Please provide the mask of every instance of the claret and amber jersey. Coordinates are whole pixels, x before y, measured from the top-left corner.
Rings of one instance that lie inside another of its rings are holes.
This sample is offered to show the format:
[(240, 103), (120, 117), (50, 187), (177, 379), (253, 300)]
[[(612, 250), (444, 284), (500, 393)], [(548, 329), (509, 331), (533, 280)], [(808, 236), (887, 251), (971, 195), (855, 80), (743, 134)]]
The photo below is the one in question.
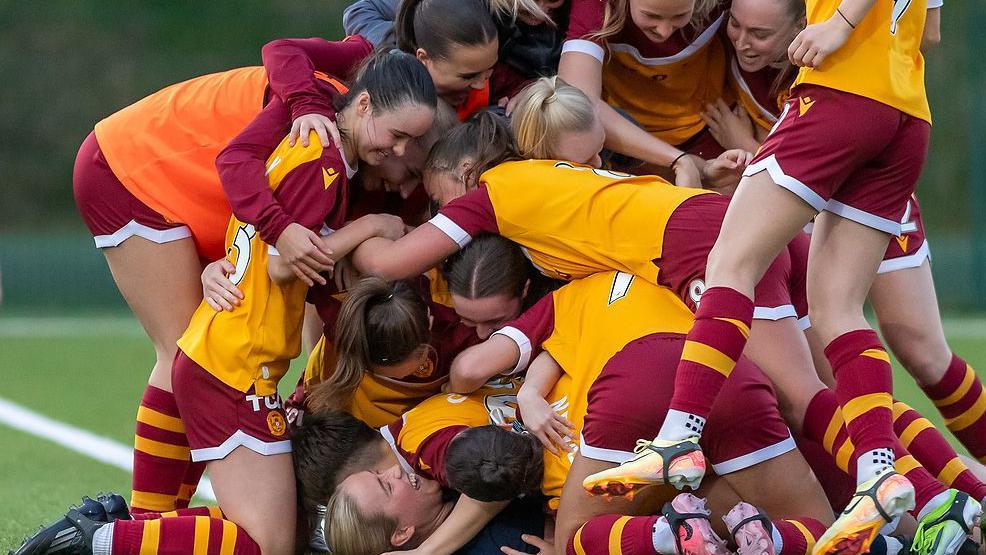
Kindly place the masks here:
[(701, 131), (705, 126), (700, 116), (706, 105), (723, 96), (726, 70), (726, 49), (719, 31), (725, 19), (725, 7), (719, 7), (709, 15), (707, 24), (697, 29), (690, 25), (676, 32), (663, 43), (655, 43), (636, 26), (627, 14), (624, 29), (602, 40), (593, 37), (603, 26), (607, 2), (599, 0), (572, 0), (569, 24), (562, 52), (579, 52), (593, 56), (602, 64), (602, 97), (604, 101), (627, 112), (647, 131), (672, 145), (681, 144)]
[(635, 176), (550, 160), (526, 160), (501, 164), (483, 173), (480, 178), (480, 187), (445, 205), (429, 223), (437, 227), (463, 248), (480, 232), (497, 233), (519, 244), (533, 263), (548, 277), (566, 280), (582, 278), (594, 273), (617, 270), (637, 275), (657, 284), (659, 268), (654, 261), (661, 257), (665, 228), (674, 211), (688, 200), (699, 195), (712, 194), (707, 191), (677, 187), (656, 176)]
[[(509, 423), (516, 419), (517, 400), (516, 396), (523, 381), (515, 378), (491, 381), (479, 389), (466, 395), (451, 393), (440, 393), (429, 398), (407, 412), (398, 420), (380, 429), (387, 440), (415, 471), (439, 482), (445, 487), (449, 487), (444, 468), (445, 454), (452, 439), (465, 428), (501, 423)], [(491, 414), (495, 411), (501, 411), (496, 420)]]
[[(569, 283), (541, 300), (518, 319), (496, 333), (511, 338), (529, 357), (538, 353), (540, 348), (550, 353), (565, 372), (546, 400), (576, 426), (576, 438), (581, 430), (587, 409), (589, 388), (611, 357), (632, 341), (656, 333), (688, 333), (693, 321), (692, 313), (673, 292), (632, 275), (620, 272), (604, 272)], [(542, 486), (543, 492), (550, 497), (559, 496), (575, 452), (557, 456), (545, 450), (545, 474)]]
[[(920, 50), (927, 11), (927, 0), (886, 0), (874, 3), (868, 14), (856, 26), (843, 46), (824, 60), (819, 68), (801, 68), (795, 83), (814, 84), (863, 96), (891, 106), (905, 113), (930, 122), (931, 118), (924, 82), (924, 60)], [(835, 15), (841, 0), (807, 0), (807, 23), (812, 24), (822, 23)]]
[(742, 70), (734, 57), (730, 61), (729, 82), (740, 104), (758, 126), (767, 131), (771, 130), (776, 123), (781, 112), (784, 103), (789, 96), (789, 83), (774, 84), (782, 70), (768, 66), (757, 72), (749, 72)]
[[(480, 341), (473, 329), (462, 324), (452, 306), (447, 284), (439, 272), (433, 269), (413, 282), (422, 297), (426, 299), (431, 317), (432, 350), (424, 368), (419, 373), (400, 380), (368, 373), (362, 378), (346, 411), (374, 427), (386, 426), (419, 403), (438, 392), (447, 381), (452, 361), (457, 354)], [(336, 293), (326, 286), (316, 286), (309, 292), (309, 302), (313, 303), (324, 323), (323, 336), (317, 343), (309, 356), (303, 377), (303, 388), (295, 393), (290, 403), (303, 404), (307, 392), (330, 376), (335, 367), (334, 339), (336, 323), (345, 293)]]
[[(193, 315), (190, 324), (178, 342), (179, 348), (190, 358), (230, 387), (245, 392), (252, 390), (259, 396), (275, 394), (277, 383), (287, 370), (290, 361), (300, 353), (302, 324), (307, 286), (298, 280), (279, 286), (268, 277), (268, 258), (277, 251), (262, 241), (254, 226), (234, 219), (230, 219), (226, 234), (227, 258), (236, 268), (230, 279), (243, 291), (244, 299), (232, 312), (216, 311), (203, 301)], [(267, 177), (276, 198), (295, 221), (316, 232), (330, 233), (344, 224), (348, 201), (349, 182), (354, 173), (337, 147), (324, 148), (314, 137), (307, 148), (297, 144), (291, 148), (286, 137), (267, 161)]]

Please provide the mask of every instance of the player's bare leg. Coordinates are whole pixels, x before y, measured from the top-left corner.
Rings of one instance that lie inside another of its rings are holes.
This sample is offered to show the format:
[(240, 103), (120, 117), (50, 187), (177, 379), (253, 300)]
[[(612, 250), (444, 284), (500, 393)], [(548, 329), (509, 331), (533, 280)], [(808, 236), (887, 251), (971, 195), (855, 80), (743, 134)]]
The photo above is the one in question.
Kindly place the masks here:
[(241, 527), (257, 544), (264, 555), (289, 555), (293, 553), (296, 527), (296, 489), (291, 454), (261, 455), (241, 445), (223, 459), (209, 462), (208, 468), (218, 503), (227, 519)]
[(865, 552), (883, 525), (914, 506), (914, 489), (906, 478), (894, 470), (893, 434), (891, 404), (892, 387), (889, 360), (864, 317), (863, 305), (890, 237), (885, 233), (824, 211), (816, 218), (809, 255), (807, 288), (812, 326), (826, 345), (827, 354), (833, 352), (836, 345), (855, 340), (855, 334), (862, 336), (868, 350), (844, 359), (853, 362), (862, 358), (870, 366), (848, 365), (840, 371), (838, 360), (832, 362), (836, 373), (837, 392), (850, 435), (861, 453), (857, 465), (857, 492), (845, 510), (815, 546), (815, 553)]
[(171, 392), (171, 368), (177, 349), (176, 342), (188, 325), (192, 314), (203, 298), (200, 277), (203, 267), (199, 260), (193, 240), (189, 238), (159, 244), (134, 235), (116, 247), (102, 249), (117, 286), (154, 346), (156, 358), (149, 380), (151, 385)]

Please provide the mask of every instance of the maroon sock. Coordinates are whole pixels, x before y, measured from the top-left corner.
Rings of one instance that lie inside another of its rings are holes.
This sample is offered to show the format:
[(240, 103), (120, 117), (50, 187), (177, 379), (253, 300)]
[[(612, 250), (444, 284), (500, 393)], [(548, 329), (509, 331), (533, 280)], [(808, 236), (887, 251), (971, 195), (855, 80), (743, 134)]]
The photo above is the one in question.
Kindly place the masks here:
[(260, 555), (260, 548), (252, 538), (241, 528), (231, 521), (201, 516), (183, 516), (144, 520), (120, 520), (113, 522), (113, 538), (112, 551), (113, 555), (175, 555), (193, 553), (220, 553), (238, 555)]
[(904, 403), (897, 401), (893, 405), (895, 431), (900, 439), (902, 445), (933, 475), (946, 486), (965, 492), (977, 500), (986, 499), (986, 484), (979, 480), (965, 464), (952, 447), (932, 423), (925, 418), (917, 411)]
[(855, 478), (855, 465), (850, 464), (853, 457), (854, 447), (849, 438), (835, 394), (831, 389), (823, 389), (818, 392), (809, 403), (805, 415), (802, 433), (805, 437), (814, 441), (823, 447), (825, 451), (831, 455), (840, 469)]
[(836, 394), (849, 435), (858, 452), (868, 452), (878, 449), (892, 449), (896, 437), (893, 432), (892, 403), (892, 374), (888, 356), (874, 331), (869, 329), (849, 331), (836, 338), (825, 349), (825, 353), (832, 366), (836, 381)]
[[(607, 553), (611, 555), (659, 555), (653, 545), (653, 528), (660, 515), (632, 517), (614, 514), (607, 514), (594, 517), (581, 526), (569, 541), (566, 550), (567, 555), (590, 555), (600, 553)], [(611, 544), (611, 538), (619, 538), (618, 546)], [(618, 548), (615, 552), (611, 547)]]
[(687, 336), (676, 375), (674, 394), (670, 403), (670, 409), (707, 418), (717, 395), (742, 353), (748, 339), (754, 308), (752, 300), (735, 290), (724, 287), (713, 287), (704, 292), (691, 329)]
[(979, 462), (986, 464), (986, 394), (981, 381), (972, 367), (959, 357), (953, 354), (951, 362), (942, 379), (935, 385), (922, 388), (939, 410), (946, 421), (946, 426)]
[(787, 519), (771, 521), (782, 539), (783, 544), (779, 555), (811, 555), (813, 547), (817, 541), (825, 532), (827, 527), (819, 521), (808, 517), (797, 517)]
[(165, 512), (175, 509), (178, 495), (190, 460), (188, 444), (173, 393), (148, 385), (144, 392), (138, 412), (133, 459), (133, 479), (131, 503), (131, 512)]

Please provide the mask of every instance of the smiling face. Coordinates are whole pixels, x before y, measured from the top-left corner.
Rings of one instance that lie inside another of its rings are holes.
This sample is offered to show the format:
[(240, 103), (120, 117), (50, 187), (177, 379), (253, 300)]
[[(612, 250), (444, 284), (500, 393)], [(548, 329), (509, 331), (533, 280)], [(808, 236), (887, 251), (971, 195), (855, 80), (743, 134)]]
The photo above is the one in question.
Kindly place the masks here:
[(675, 32), (689, 24), (694, 12), (695, 0), (630, 0), (629, 4), (630, 16), (633, 22), (644, 34), (652, 42), (660, 44), (669, 39)]
[(451, 297), (454, 309), (464, 325), (474, 328), (479, 338), (485, 340), (489, 338), (493, 332), (501, 328), (507, 323), (521, 315), (523, 304), (523, 298), (504, 293), (476, 299), (470, 299), (453, 293)]
[(353, 474), (340, 483), (339, 490), (353, 499), (364, 514), (382, 514), (396, 521), (399, 529), (410, 527), (420, 530), (436, 520), (443, 507), (441, 486), (435, 481), (405, 473), (400, 465), (395, 465), (381, 472), (365, 471)]
[(433, 80), (438, 96), (453, 107), (463, 104), (468, 97), (470, 90), (484, 88), (497, 61), (499, 44), (497, 38), (487, 43), (476, 45), (458, 45), (450, 50), (448, 55), (442, 58), (430, 56), (425, 50), (419, 48), (415, 54), (425, 66)]
[(379, 166), (373, 166), (360, 172), (360, 181), (364, 189), (370, 191), (398, 192), (402, 198), (407, 199), (422, 182), (422, 172), (427, 152), (422, 143), (423, 138), (419, 138), (408, 143), (402, 156), (387, 156)]
[(374, 166), (382, 164), (384, 160), (392, 154), (399, 157), (404, 155), (410, 142), (426, 133), (432, 124), (436, 111), (431, 107), (418, 104), (405, 103), (390, 110), (374, 110), (369, 94), (364, 91), (356, 98), (355, 107), (356, 122), (354, 133), (356, 152), (360, 160)]
[(787, 8), (790, 0), (735, 0), (732, 5), (727, 26), (727, 34), (734, 47), (738, 64), (746, 72), (756, 72), (780, 60), (785, 60), (788, 47), (800, 29), (799, 22), (793, 19)]

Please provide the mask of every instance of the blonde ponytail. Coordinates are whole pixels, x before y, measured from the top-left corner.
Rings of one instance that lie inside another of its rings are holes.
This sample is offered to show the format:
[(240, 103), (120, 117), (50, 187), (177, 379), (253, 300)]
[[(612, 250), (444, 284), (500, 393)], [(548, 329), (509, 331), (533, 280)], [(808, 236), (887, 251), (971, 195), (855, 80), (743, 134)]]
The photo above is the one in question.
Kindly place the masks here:
[(525, 14), (554, 26), (555, 24), (551, 18), (540, 6), (535, 0), (489, 0), (490, 8), (492, 13), (511, 22), (515, 21), (520, 14)]
[(557, 159), (557, 140), (560, 134), (567, 131), (582, 132), (591, 130), (596, 118), (593, 108), (593, 104), (581, 90), (566, 83), (557, 76), (540, 78), (523, 89), (518, 95), (518, 100), (512, 115), (511, 124), (520, 154), (525, 158), (540, 159)]

